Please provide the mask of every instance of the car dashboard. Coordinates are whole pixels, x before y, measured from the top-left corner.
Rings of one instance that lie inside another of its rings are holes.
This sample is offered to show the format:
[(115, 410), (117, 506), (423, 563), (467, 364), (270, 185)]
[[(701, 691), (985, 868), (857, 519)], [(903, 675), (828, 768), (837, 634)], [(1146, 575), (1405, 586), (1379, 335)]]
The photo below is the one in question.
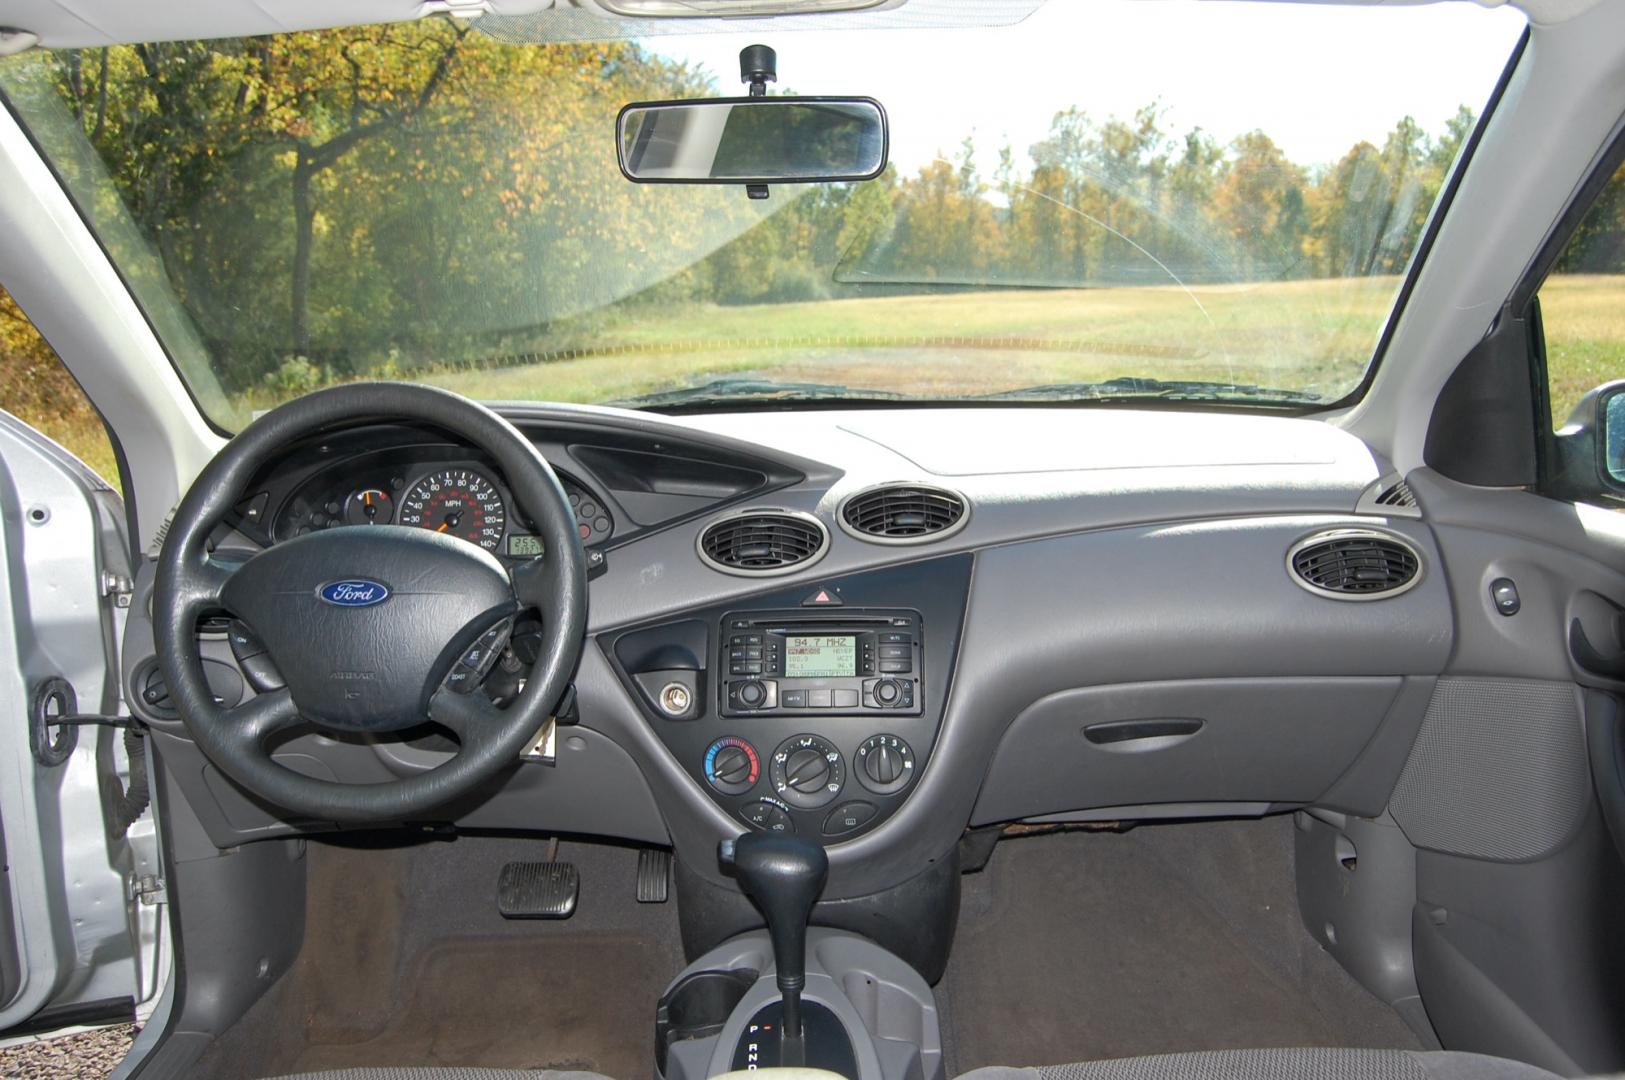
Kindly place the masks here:
[[(830, 897), (872, 895), (930, 871), (968, 830), (1005, 823), (1260, 812), (1309, 803), (1379, 813), (1451, 649), (1452, 605), (1436, 545), (1416, 503), (1383, 499), (1397, 483), (1359, 440), (1319, 421), (1276, 416), (1050, 408), (757, 412), (671, 418), (601, 407), (511, 406), (501, 409), (556, 470), (589, 558), (589, 636), (551, 756), (518, 763), (495, 788), (445, 808), (441, 824), (458, 829), (576, 833), (668, 846), (703, 879), (721, 881), (711, 856), (719, 839), (749, 829), (809, 836), (831, 853)], [(249, 552), (321, 528), (415, 527), (449, 532), (511, 561), (542, 554), (493, 462), (441, 431), (367, 423), (300, 444), (251, 483), (215, 547)], [(283, 818), (205, 761), (166, 702), (144, 615), (152, 584), (145, 574), (128, 628), (123, 672), (134, 705), (181, 767), (174, 772), (217, 846), (335, 826)], [(448, 757), (448, 734), (428, 725), (392, 737), (341, 738), (313, 729), (292, 732), (274, 752), (285, 767), (352, 784), (422, 773)], [(1321, 591), (1295, 570), (1296, 551), (1339, 533), (1363, 537), (1413, 561), (1404, 588), (1357, 602)], [(202, 625), (204, 664), (217, 697), (239, 700), (276, 683), (274, 669), (241, 640), (251, 624)], [(527, 636), (519, 627), (506, 662), (522, 680)]]

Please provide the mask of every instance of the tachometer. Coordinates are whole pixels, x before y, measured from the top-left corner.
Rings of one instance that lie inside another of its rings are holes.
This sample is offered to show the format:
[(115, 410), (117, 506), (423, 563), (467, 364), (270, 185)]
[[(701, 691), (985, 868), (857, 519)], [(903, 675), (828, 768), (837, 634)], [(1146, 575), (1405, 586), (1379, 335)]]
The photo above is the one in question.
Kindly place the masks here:
[(503, 536), (506, 518), (506, 508), (500, 495), (490, 481), (474, 470), (455, 468), (438, 471), (419, 480), (400, 502), (397, 518), (399, 524), (447, 533), (490, 550), (496, 550)]

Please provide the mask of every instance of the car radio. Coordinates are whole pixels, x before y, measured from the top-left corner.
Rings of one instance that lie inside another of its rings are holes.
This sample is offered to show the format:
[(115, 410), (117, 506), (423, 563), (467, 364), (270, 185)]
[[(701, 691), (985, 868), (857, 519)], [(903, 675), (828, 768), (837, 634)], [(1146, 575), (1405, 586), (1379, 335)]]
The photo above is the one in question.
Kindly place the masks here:
[(921, 616), (917, 611), (862, 609), (814, 615), (804, 610), (733, 612), (723, 617), (718, 671), (721, 710), (724, 716), (864, 714), (920, 714), (922, 707), (923, 644)]

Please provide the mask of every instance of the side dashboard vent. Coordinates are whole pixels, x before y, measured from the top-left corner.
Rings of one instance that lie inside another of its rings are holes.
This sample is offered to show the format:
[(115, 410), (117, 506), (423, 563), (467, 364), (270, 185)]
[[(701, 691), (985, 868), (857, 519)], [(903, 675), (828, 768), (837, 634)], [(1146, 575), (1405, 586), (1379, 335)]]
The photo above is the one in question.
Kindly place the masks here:
[(1414, 493), (1405, 480), (1396, 472), (1379, 479), (1364, 491), (1357, 501), (1356, 513), (1393, 517), (1422, 518), (1422, 510)]
[(864, 540), (896, 544), (920, 543), (941, 539), (963, 528), (969, 517), (969, 506), (962, 495), (944, 488), (922, 484), (889, 483), (860, 490), (845, 498), (838, 513), (838, 520), (845, 531)]
[(829, 531), (817, 518), (803, 512), (773, 509), (753, 509), (731, 513), (708, 524), (699, 534), (697, 546), (700, 559), (714, 569), (731, 574), (765, 576), (789, 573), (822, 559), (829, 546)]
[(1378, 494), (1375, 501), (1378, 505), (1402, 508), (1415, 508), (1417, 504), (1413, 493), (1406, 482), (1401, 480)]
[(1358, 529), (1338, 529), (1315, 534), (1294, 544), (1288, 554), (1288, 565), (1294, 581), (1316, 595), (1345, 600), (1371, 600), (1392, 597), (1410, 589), (1421, 579), (1421, 561), (1418, 552), (1407, 542), (1387, 533)]

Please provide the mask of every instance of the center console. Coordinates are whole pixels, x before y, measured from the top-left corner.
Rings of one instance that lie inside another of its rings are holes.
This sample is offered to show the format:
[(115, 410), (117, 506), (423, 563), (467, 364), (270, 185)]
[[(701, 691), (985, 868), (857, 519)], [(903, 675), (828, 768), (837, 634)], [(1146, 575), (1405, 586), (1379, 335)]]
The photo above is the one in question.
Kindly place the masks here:
[(852, 1080), (940, 1080), (943, 1070), (939, 1023), (933, 995), (921, 975), (871, 940), (848, 932), (809, 927), (809, 919), (826, 882), (829, 860), (820, 846), (806, 839), (751, 834), (719, 842), (718, 862), (764, 915), (768, 929), (736, 936), (697, 959), (670, 985), (657, 1010), (657, 1075), (663, 1080), (701, 1080), (733, 1071), (807, 1067), (829, 1071)]
[(600, 639), (622, 679), (632, 688), (654, 730), (696, 784), (741, 826), (775, 835), (798, 836), (829, 846), (878, 828), (909, 797), (935, 743), (961, 634), (972, 557), (955, 555), (773, 591), (657, 625), (628, 629)]

